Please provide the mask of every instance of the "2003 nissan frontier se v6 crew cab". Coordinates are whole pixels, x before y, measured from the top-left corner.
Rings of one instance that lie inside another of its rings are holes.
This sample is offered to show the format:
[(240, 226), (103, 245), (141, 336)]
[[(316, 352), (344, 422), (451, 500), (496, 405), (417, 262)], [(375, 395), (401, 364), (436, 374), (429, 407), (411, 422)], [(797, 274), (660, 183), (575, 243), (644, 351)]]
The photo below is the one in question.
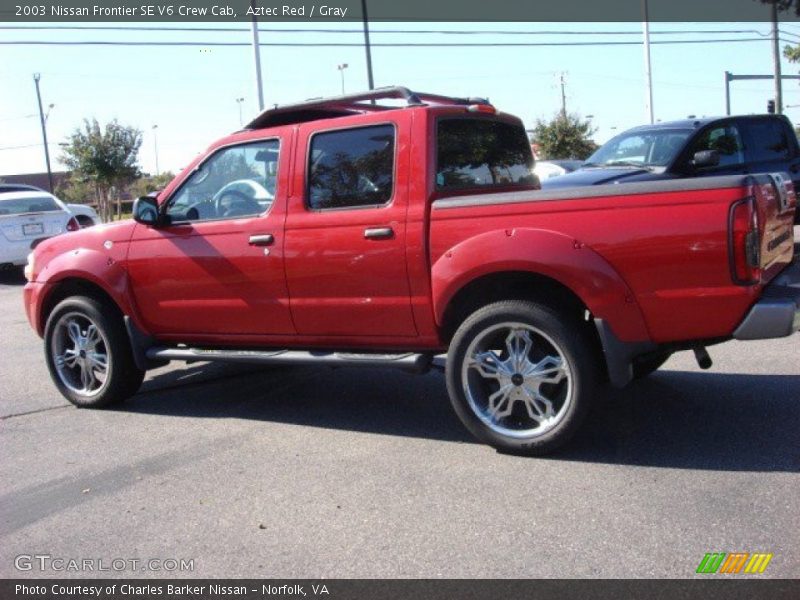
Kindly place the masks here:
[(760, 339), (787, 336), (800, 327), (800, 273), (793, 261), (794, 190), (786, 175), (728, 176), (541, 191), (531, 169), (533, 160), (522, 122), (480, 99), (449, 98), (396, 87), (278, 107), (262, 112), (246, 128), (215, 143), (154, 198), (139, 198), (131, 220), (71, 233), (41, 243), (29, 258), (24, 296), (28, 319), (44, 341), (47, 363), (58, 391), (79, 407), (101, 407), (135, 394), (147, 369), (173, 360), (387, 367), (425, 371), (446, 351), (446, 385), (456, 414), (476, 437), (504, 451), (526, 454), (548, 453), (571, 437), (605, 382), (619, 387), (658, 368), (675, 350), (694, 350), (702, 367), (710, 364), (705, 346), (731, 339)]

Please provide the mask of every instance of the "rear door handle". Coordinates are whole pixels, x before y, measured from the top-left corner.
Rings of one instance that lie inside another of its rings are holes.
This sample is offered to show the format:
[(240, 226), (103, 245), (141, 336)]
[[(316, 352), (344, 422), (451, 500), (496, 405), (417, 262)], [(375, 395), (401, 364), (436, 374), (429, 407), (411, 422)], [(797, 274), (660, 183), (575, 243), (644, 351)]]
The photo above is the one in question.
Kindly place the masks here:
[(392, 227), (380, 227), (378, 228), (368, 228), (364, 230), (364, 239), (385, 239), (392, 238), (394, 234)]
[(254, 246), (268, 246), (274, 244), (274, 236), (271, 234), (260, 234), (258, 235), (251, 235), (249, 238), (249, 245)]

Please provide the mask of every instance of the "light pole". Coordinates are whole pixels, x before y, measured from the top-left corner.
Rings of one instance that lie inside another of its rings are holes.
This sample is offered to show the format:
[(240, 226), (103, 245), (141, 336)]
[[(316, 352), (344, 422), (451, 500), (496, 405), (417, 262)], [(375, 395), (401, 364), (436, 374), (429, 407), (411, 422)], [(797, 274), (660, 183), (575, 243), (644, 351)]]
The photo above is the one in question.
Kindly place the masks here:
[[(45, 155), (49, 189), (47, 190), (51, 193), (53, 193), (53, 183), (46, 129), (46, 122), (47, 118), (43, 111), (39, 84), (40, 78), (40, 74), (36, 72), (33, 76), (35, 84), (42, 132)], [(52, 103), (49, 108), (53, 108)], [(49, 109), (48, 110), (48, 117), (49, 115)]]
[(160, 175), (158, 160), (157, 132), (158, 126), (157, 124), (153, 124), (152, 128), (154, 139), (154, 146), (155, 164), (156, 176)]
[[(264, 99), (262, 79), (261, 64), (258, 23), (255, 13), (257, 12), (253, 9), (253, 14), (251, 26), (252, 38), (252, 45), (254, 60), (254, 65), (256, 84), (256, 90), (259, 112), (264, 111)], [(250, 3), (251, 8), (256, 9), (256, 0), (251, 0)]]
[(783, 114), (782, 82), (781, 69), (781, 56), (779, 46), (778, 11), (778, 4), (772, 4), (772, 34), (773, 56), (774, 83), (775, 93), (776, 114)]
[(652, 71), (651, 66), (650, 43), (648, 4), (647, 0), (642, 0), (643, 18), (644, 57), (646, 92), (645, 96), (646, 112), (646, 116), (649, 120), (650, 125), (654, 123), (653, 95), (652, 86)]
[[(365, 46), (368, 80), (368, 85), (370, 90), (374, 90), (374, 82), (373, 73), (369, 32), (369, 21), (366, 0), (361, 0), (362, 8), (362, 16)], [(374, 98), (371, 103), (375, 103)]]
[(337, 64), (337, 68), (340, 73), (341, 77), (341, 90), (343, 96), (345, 93), (344, 70), (348, 68), (348, 64), (347, 63), (343, 63), (338, 65)]
[(241, 98), (236, 98), (236, 102), (238, 106), (239, 116), (240, 126), (244, 125), (243, 124), (242, 107), (242, 103), (245, 101), (244, 97), (239, 97)]

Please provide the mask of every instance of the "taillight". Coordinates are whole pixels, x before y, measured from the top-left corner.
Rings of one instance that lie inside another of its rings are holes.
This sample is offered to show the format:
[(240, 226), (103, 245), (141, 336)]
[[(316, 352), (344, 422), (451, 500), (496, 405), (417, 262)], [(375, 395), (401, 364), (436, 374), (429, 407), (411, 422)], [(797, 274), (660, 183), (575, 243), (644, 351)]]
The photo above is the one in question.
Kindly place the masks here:
[(80, 225), (77, 220), (73, 217), (71, 217), (67, 223), (66, 226), (66, 230), (70, 232), (76, 231), (80, 229)]
[(745, 285), (757, 282), (760, 275), (760, 248), (761, 244), (757, 211), (754, 197), (749, 197), (734, 204), (731, 209), (730, 220), (729, 252), (731, 261), (731, 276), (736, 283)]

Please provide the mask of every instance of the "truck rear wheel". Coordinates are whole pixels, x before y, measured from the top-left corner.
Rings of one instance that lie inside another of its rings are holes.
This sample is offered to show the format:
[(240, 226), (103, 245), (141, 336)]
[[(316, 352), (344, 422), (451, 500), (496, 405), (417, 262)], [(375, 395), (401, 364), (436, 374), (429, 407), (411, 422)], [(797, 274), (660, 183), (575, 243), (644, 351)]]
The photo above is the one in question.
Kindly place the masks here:
[(59, 303), (52, 312), (45, 327), (45, 351), (47, 364), (54, 382), (60, 393), (78, 407), (97, 408), (120, 402), (134, 394), (140, 386), (145, 373), (135, 366), (130, 343), (120, 318), (116, 313), (96, 300), (88, 297), (70, 297)]
[(599, 385), (599, 366), (584, 328), (578, 320), (572, 321), (547, 306), (527, 301), (502, 301), (481, 308), (464, 321), (453, 338), (447, 360), (446, 378), (449, 395), (456, 413), (473, 435), (501, 451), (527, 455), (539, 455), (553, 451), (570, 439), (580, 425), (589, 407), (592, 395)]

